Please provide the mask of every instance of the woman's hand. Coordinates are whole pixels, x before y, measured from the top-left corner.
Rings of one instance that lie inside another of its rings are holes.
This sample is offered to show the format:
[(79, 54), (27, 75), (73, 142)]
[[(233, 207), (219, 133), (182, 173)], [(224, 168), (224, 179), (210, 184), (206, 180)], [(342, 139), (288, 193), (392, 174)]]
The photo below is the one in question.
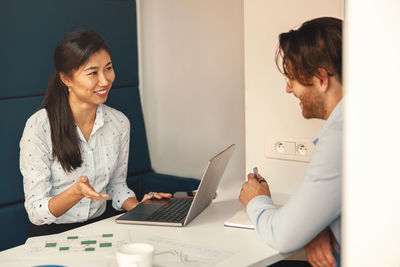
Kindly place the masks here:
[(94, 200), (110, 200), (111, 196), (107, 194), (103, 193), (99, 193), (95, 191), (91, 185), (89, 184), (89, 180), (87, 176), (79, 176), (78, 181), (75, 185), (77, 194), (81, 195), (80, 196), (88, 198)]
[(171, 194), (167, 193), (161, 193), (151, 192), (149, 193), (144, 195), (142, 200), (140, 203), (136, 198), (132, 197), (131, 197), (125, 200), (122, 206), (122, 208), (128, 211), (134, 208), (139, 204), (144, 201), (150, 199), (155, 198), (159, 199), (164, 198), (171, 198), (172, 196)]
[(84, 176), (78, 177), (78, 181), (69, 188), (60, 194), (53, 197), (49, 200), (49, 210), (55, 217), (59, 217), (71, 208), (83, 198), (85, 197), (94, 200), (108, 200), (112, 198), (107, 194), (101, 194), (97, 193), (89, 183), (88, 177)]
[(141, 202), (145, 202), (143, 201), (154, 198), (160, 199), (163, 198), (170, 198), (173, 196), (169, 193), (161, 193), (155, 192), (151, 192), (149, 193), (144, 195)]

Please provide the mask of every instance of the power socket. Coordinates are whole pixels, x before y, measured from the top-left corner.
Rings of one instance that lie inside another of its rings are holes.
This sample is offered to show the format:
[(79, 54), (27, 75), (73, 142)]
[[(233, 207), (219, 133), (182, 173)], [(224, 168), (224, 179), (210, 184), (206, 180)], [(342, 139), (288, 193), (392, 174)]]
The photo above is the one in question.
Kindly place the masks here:
[(265, 154), (267, 158), (279, 159), (296, 161), (309, 162), (314, 149), (314, 144), (310, 140), (297, 138), (275, 137), (267, 136), (265, 144)]

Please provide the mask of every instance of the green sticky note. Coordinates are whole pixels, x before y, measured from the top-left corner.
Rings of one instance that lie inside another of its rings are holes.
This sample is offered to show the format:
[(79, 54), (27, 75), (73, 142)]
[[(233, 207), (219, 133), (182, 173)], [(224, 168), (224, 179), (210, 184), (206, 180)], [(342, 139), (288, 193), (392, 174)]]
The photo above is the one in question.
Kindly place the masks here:
[(85, 248), (85, 251), (95, 251), (95, 248), (91, 247), (87, 248)]
[(87, 243), (87, 245), (91, 244), (95, 244), (98, 242), (95, 240), (89, 240), (85, 241), (81, 241), (81, 245), (86, 245)]
[(78, 239), (78, 236), (68, 236), (67, 239)]
[(61, 251), (65, 251), (69, 250), (69, 247), (60, 247), (59, 250)]
[(112, 243), (100, 243), (100, 247), (112, 247)]
[(45, 247), (47, 248), (50, 247), (56, 247), (56, 244), (58, 243), (46, 243)]
[(113, 234), (103, 234), (102, 237), (113, 237)]

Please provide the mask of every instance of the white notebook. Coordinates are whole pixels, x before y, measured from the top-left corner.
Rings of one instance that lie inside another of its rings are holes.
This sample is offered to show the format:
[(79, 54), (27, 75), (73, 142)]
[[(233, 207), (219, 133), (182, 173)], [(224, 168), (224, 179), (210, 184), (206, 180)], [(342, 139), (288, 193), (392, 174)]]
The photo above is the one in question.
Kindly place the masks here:
[(244, 209), (239, 211), (230, 218), (224, 222), (224, 226), (228, 227), (232, 227), (248, 229), (254, 230), (255, 228), (253, 224), (248, 217), (248, 216), (245, 210)]
[[(255, 228), (254, 224), (252, 223), (248, 217), (245, 209), (242, 209), (235, 214), (230, 218), (224, 222), (224, 226), (231, 227), (241, 228), (246, 229), (250, 229), (254, 230)], [(272, 198), (275, 206), (279, 208), (280, 207), (284, 205), (290, 197), (290, 195), (289, 194), (273, 192), (273, 196)]]

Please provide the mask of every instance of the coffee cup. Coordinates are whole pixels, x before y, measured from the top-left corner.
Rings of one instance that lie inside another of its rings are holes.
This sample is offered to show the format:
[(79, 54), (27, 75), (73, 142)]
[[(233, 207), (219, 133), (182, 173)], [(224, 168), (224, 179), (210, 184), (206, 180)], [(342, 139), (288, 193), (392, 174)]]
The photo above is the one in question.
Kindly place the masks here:
[(117, 250), (117, 262), (119, 267), (151, 267), (152, 265), (154, 251), (154, 247), (152, 245), (143, 243), (131, 243), (120, 246)]

